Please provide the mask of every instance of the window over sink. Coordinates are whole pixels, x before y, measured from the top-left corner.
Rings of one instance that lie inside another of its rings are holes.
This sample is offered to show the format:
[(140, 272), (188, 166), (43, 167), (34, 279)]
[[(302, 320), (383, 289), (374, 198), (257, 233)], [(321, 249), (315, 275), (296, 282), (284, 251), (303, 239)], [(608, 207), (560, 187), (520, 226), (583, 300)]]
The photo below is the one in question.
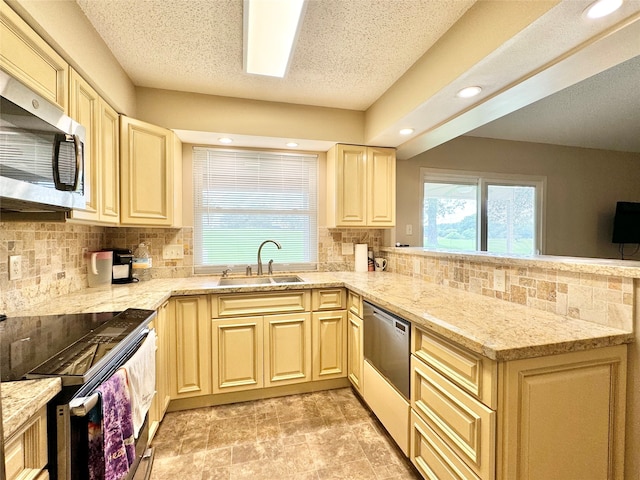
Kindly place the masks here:
[(282, 250), (268, 245), (261, 252), (264, 264), (273, 258), (275, 271), (297, 271), (315, 269), (317, 265), (317, 180), (318, 160), (316, 155), (266, 152), (251, 150), (227, 150), (203, 147), (193, 147), (194, 217), (194, 264), (196, 273), (218, 273), (230, 266), (235, 273), (244, 273), (246, 266), (251, 265), (255, 271), (258, 247), (264, 240), (272, 239), (282, 244)]

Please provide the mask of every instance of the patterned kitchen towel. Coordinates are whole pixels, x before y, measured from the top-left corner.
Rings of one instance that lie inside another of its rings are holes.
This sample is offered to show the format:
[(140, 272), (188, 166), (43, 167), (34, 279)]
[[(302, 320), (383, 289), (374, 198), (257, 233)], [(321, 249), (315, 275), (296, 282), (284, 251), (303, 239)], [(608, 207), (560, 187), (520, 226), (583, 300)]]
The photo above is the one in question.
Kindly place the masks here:
[(130, 389), (133, 422), (135, 438), (138, 438), (140, 430), (143, 425), (145, 417), (150, 407), (155, 394), (156, 372), (156, 332), (152, 328), (143, 343), (130, 360), (125, 363), (123, 367), (126, 371)]
[[(102, 436), (95, 427), (96, 422), (90, 419), (89, 425), (90, 437), (90, 453), (89, 460), (90, 480), (120, 480), (126, 477), (135, 458), (135, 449), (130, 395), (125, 369), (119, 369), (114, 375), (96, 389), (101, 398), (100, 406), (102, 415), (101, 424)], [(102, 437), (102, 451), (100, 451), (100, 439), (95, 437)]]

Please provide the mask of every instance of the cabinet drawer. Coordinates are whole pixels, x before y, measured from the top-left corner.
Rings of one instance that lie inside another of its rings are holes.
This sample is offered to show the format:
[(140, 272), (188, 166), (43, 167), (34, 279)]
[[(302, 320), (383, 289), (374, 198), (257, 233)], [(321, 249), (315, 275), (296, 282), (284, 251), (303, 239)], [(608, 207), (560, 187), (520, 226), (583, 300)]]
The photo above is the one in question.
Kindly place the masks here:
[(310, 311), (310, 291), (284, 291), (282, 292), (263, 293), (257, 294), (236, 294), (213, 296), (212, 307), (212, 314), (213, 318), (218, 318), (242, 316), (247, 315), (263, 315), (275, 313), (290, 313)]
[(46, 406), (43, 407), (24, 424), (5, 444), (5, 463), (7, 479), (10, 480), (21, 478), (35, 478), (38, 474), (45, 466), (47, 462), (47, 443)]
[(363, 312), (362, 297), (358, 294), (348, 290), (347, 297), (347, 307), (348, 311), (362, 318), (363, 316)]
[(412, 462), (424, 478), (431, 480), (479, 480), (479, 478), (412, 409), (411, 413), (410, 448), (410, 458)]
[(313, 290), (312, 297), (312, 311), (327, 310), (340, 310), (345, 308), (346, 302), (346, 291), (342, 288), (334, 288), (330, 289), (321, 289)]
[(484, 403), (492, 409), (497, 409), (497, 362), (469, 351), (445, 339), (414, 326), (413, 337), (413, 352), (415, 356), (426, 363), (439, 373), (471, 395)]
[(493, 479), (495, 474), (495, 412), (485, 406), (412, 355), (411, 361), (412, 379), (411, 407), (465, 463), (482, 479)]

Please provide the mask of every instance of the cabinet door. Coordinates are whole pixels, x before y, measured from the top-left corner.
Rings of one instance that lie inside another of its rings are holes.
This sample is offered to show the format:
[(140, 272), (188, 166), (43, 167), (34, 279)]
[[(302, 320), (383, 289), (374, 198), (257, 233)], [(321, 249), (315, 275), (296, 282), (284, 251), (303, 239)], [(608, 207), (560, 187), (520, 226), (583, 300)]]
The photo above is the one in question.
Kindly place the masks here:
[(264, 386), (268, 387), (306, 382), (311, 381), (311, 362), (312, 358), (311, 345), (311, 313), (298, 313), (294, 314), (268, 315), (264, 317)]
[(102, 99), (99, 100), (99, 122), (98, 153), (100, 170), (99, 181), (100, 200), (99, 205), (99, 221), (117, 224), (120, 220), (120, 141), (119, 114)]
[(364, 342), (363, 331), (363, 320), (349, 312), (348, 314), (348, 328), (347, 335), (348, 363), (347, 367), (349, 379), (355, 388), (362, 393), (363, 383), (363, 378), (362, 376), (364, 364), (364, 357), (363, 346)]
[(84, 147), (84, 195), (86, 203), (84, 209), (72, 211), (72, 218), (77, 219), (99, 221), (99, 162), (98, 155), (99, 115), (99, 97), (97, 93), (75, 70), (70, 69), (70, 99), (69, 104), (70, 116), (85, 127), (86, 133)]
[(336, 159), (336, 209), (336, 226), (366, 226), (367, 218), (366, 212), (367, 204), (367, 190), (366, 177), (367, 173), (366, 158), (366, 147), (350, 145), (338, 145)]
[(169, 355), (168, 306), (169, 302), (165, 302), (157, 311), (157, 315), (153, 324), (157, 335), (156, 364), (156, 392), (149, 412), (150, 418), (150, 438), (153, 438), (161, 421), (167, 409), (170, 398)]
[(367, 165), (367, 216), (366, 221), (368, 226), (383, 227), (390, 227), (395, 225), (396, 179), (396, 157), (394, 149), (386, 148), (368, 148), (366, 161)]
[(499, 410), (500, 442), (498, 448), (499, 478), (512, 480), (623, 479), (624, 460), (627, 345), (507, 362), (500, 365), (500, 389), (503, 408)]
[(131, 225), (148, 225), (171, 226), (173, 221), (173, 158), (174, 148), (173, 133), (169, 130), (124, 116), (121, 116), (121, 223)]
[(170, 330), (171, 334), (170, 355), (171, 399), (176, 399), (204, 395), (210, 393), (210, 321), (207, 298), (206, 296), (173, 297), (170, 302)]
[(57, 105), (67, 113), (68, 102), (67, 81), (68, 64), (41, 38), (3, 1), (0, 5), (0, 67), (5, 71), (46, 99)]
[(347, 373), (346, 365), (347, 361), (347, 347), (346, 343), (347, 327), (347, 314), (345, 310), (337, 311), (314, 312), (312, 318), (313, 364), (312, 381), (345, 377)]
[(254, 316), (222, 320), (214, 319), (212, 323), (213, 370), (213, 393), (219, 393), (249, 390), (263, 387), (263, 316)]

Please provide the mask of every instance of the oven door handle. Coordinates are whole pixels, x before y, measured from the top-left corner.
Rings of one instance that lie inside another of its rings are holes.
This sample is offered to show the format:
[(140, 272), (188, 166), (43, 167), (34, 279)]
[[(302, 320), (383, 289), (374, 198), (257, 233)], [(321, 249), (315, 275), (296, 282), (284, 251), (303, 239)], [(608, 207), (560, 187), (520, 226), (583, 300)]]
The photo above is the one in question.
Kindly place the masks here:
[[(69, 409), (71, 416), (82, 417), (86, 416), (90, 410), (94, 408), (98, 402), (100, 395), (97, 391), (94, 391), (86, 396), (80, 396), (71, 399), (69, 403)], [(146, 327), (140, 331), (138, 338), (145, 338), (151, 330)], [(122, 364), (117, 367), (120, 368)]]
[(93, 407), (97, 404), (100, 397), (99, 392), (95, 392), (87, 397), (81, 397), (73, 398), (69, 403), (69, 410), (72, 416), (82, 417), (86, 416)]

